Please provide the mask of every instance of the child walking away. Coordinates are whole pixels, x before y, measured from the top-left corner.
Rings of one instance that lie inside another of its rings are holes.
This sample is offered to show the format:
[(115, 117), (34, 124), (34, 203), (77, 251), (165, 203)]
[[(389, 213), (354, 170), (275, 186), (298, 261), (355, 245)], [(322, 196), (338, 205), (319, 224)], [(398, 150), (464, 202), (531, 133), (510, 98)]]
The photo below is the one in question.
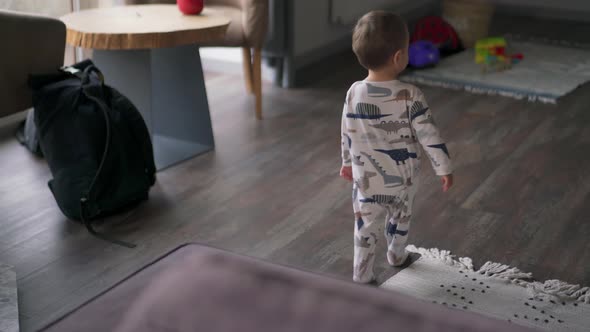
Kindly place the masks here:
[(340, 175), (353, 183), (353, 206), (355, 218), (353, 281), (361, 283), (374, 283), (375, 279), (373, 270), (375, 251), (380, 225), (376, 217), (386, 214), (384, 230), (387, 246), (387, 258), (390, 265), (399, 266), (404, 264), (408, 256), (405, 248), (412, 215), (412, 207), (418, 183), (418, 176), (422, 154), (419, 143), (440, 179), (445, 192), (452, 186), (453, 178), (449, 152), (437, 129), (432, 113), (422, 93), (417, 87), (398, 81), (397, 77), (407, 65), (409, 36), (407, 27), (402, 18), (395, 14), (382, 11), (375, 11), (367, 14), (358, 21), (353, 34), (353, 49), (361, 65), (369, 71), (365, 80), (354, 83), (348, 91), (342, 116), (342, 166)]

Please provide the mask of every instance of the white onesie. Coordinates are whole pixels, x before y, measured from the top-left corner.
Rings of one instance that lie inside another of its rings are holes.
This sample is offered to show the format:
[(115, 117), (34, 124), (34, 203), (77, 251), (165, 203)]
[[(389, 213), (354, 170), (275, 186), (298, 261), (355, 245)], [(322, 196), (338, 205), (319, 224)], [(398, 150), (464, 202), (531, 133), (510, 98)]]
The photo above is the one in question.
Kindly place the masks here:
[(388, 244), (388, 262), (395, 266), (403, 264), (407, 256), (405, 249), (413, 202), (422, 153), (418, 145), (420, 144), (438, 176), (451, 174), (452, 170), (449, 152), (437, 129), (434, 119), (422, 93), (417, 87), (396, 80), (391, 81), (377, 82), (362, 81), (354, 83), (348, 91), (342, 116), (342, 166), (352, 166), (353, 180), (353, 206), (355, 214), (355, 250), (353, 279), (358, 282), (370, 282), (374, 279), (373, 271), (374, 255), (378, 226), (374, 219), (385, 210), (385, 234)]

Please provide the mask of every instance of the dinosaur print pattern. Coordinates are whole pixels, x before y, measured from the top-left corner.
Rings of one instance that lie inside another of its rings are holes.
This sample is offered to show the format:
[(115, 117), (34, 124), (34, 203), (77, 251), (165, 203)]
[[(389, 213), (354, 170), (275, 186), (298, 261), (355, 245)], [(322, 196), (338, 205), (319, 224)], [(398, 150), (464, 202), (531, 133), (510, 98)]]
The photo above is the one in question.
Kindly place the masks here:
[(434, 166), (440, 166), (440, 165), (432, 155), (429, 151), (425, 151), (431, 161)]
[(389, 222), (386, 230), (387, 234), (387, 235), (392, 236), (396, 235), (406, 236), (408, 233), (408, 231), (400, 230), (398, 228), (398, 224)]
[(400, 135), (400, 138), (398, 139), (391, 140), (390, 139), (389, 144), (396, 144), (400, 143), (411, 144), (416, 142), (416, 138), (414, 136), (404, 135)]
[[(416, 191), (406, 191), (399, 196), (375, 195), (365, 198), (359, 193), (358, 199), (352, 202), (354, 211), (363, 211), (362, 218), (362, 226), (359, 228), (361, 213), (355, 212), (356, 220), (354, 240), (353, 279), (354, 281), (363, 283), (371, 281), (374, 277), (374, 273), (372, 269), (374, 262), (377, 239), (375, 235), (379, 232), (380, 224), (376, 220), (386, 213), (384, 228), (384, 233), (387, 244), (387, 258), (390, 265), (398, 265), (402, 263), (407, 255), (405, 248), (408, 237), (411, 218), (408, 212), (409, 209), (407, 204), (414, 195)], [(403, 258), (401, 263), (397, 258)]]
[(360, 262), (358, 266), (355, 266), (355, 273), (360, 274), (358, 275), (365, 274), (369, 271), (368, 270), (369, 265), (374, 259), (374, 254), (370, 254)]
[(418, 124), (430, 124), (435, 125), (435, 122), (433, 117), (429, 114), (426, 119), (419, 121)]
[(442, 143), (443, 144), (438, 144), (428, 145), (428, 147), (433, 148), (440, 149), (446, 154), (449, 159), (450, 157), (450, 155), (448, 150), (446, 144)]
[(352, 158), (352, 162), (354, 165), (363, 166), (364, 166), (364, 162), (360, 161), (361, 156), (354, 156), (353, 154)]
[(364, 103), (365, 102), (360, 102), (356, 104), (355, 113), (350, 113), (346, 114), (347, 118), (358, 119), (378, 119), (392, 115), (390, 114), (382, 114), (380, 107), (374, 104)]
[[(378, 240), (376, 234), (374, 233), (370, 233), (369, 236), (355, 236), (355, 245), (357, 245), (362, 248), (369, 248), (373, 245), (376, 245)], [(373, 242), (371, 243), (370, 239), (373, 239)]]
[(387, 134), (396, 133), (400, 130), (405, 128), (410, 129), (410, 127), (409, 122), (403, 121), (382, 121), (381, 123), (373, 125), (369, 125), (369, 126), (385, 131)]
[(395, 98), (388, 100), (384, 101), (386, 102), (401, 101), (412, 101), (413, 99), (409, 90), (405, 89), (402, 89), (397, 93)]
[(358, 220), (358, 218), (362, 218), (364, 216), (369, 216), (373, 214), (370, 212), (355, 212), (355, 216)]
[(410, 216), (408, 216), (404, 217), (398, 218), (397, 223), (401, 225), (408, 224), (410, 220)]
[(360, 135), (362, 136), (359, 137), (364, 140), (375, 140), (379, 138), (375, 133), (371, 132)]
[(408, 159), (413, 158), (418, 158), (417, 153), (407, 151), (409, 150), (405, 148), (401, 149), (397, 149), (387, 150), (379, 149), (375, 149), (375, 151), (380, 152), (386, 154), (392, 159), (396, 162), (397, 165), (404, 164)]
[(385, 170), (381, 167), (377, 161), (365, 152), (361, 152), (373, 166), (377, 172), (381, 175), (384, 181), (385, 186), (388, 187), (395, 186), (399, 186), (403, 184), (403, 178), (399, 176), (391, 175), (387, 174)]
[(352, 145), (352, 141), (350, 135), (349, 135), (345, 133), (343, 135), (347, 140), (348, 145), (349, 149), (350, 149)]
[(367, 94), (369, 97), (373, 97), (377, 98), (382, 97), (387, 97), (392, 95), (392, 90), (388, 88), (375, 86), (375, 85), (367, 83), (366, 85), (367, 87)]
[(413, 121), (418, 117), (426, 114), (426, 113), (429, 109), (428, 107), (424, 106), (422, 102), (418, 101), (416, 101), (412, 104), (410, 114), (411, 121)]
[[(401, 265), (407, 257), (405, 246), (408, 238), (414, 199), (416, 193), (421, 160), (419, 144), (426, 153), (437, 175), (451, 174), (452, 169), (447, 148), (437, 129), (433, 112), (431, 112), (422, 92), (418, 88), (400, 81), (380, 82), (369, 82), (361, 81), (353, 84), (347, 93), (346, 102), (343, 108), (341, 122), (341, 144), (343, 165), (350, 166), (354, 175), (352, 195), (354, 218), (354, 240), (353, 281), (365, 283), (374, 279), (374, 265), (377, 234), (384, 236), (387, 242), (387, 259), (390, 265)], [(385, 221), (381, 218), (385, 214)]]
[(356, 186), (362, 191), (366, 191), (370, 188), (370, 184), (369, 179), (373, 177), (377, 176), (377, 173), (366, 171), (364, 171), (364, 173), (362, 177), (355, 181)]
[(343, 162), (345, 163), (349, 163), (351, 162), (351, 158), (349, 150), (345, 150), (344, 152), (343, 150)]
[(370, 237), (355, 237), (355, 246), (362, 248), (370, 248), (370, 244), (369, 243)]
[(369, 198), (361, 198), (359, 201), (363, 203), (382, 204), (391, 204), (395, 203), (398, 199), (398, 197), (397, 196), (389, 195), (373, 195)]
[(359, 229), (363, 227), (364, 223), (363, 218), (362, 220), (362, 216), (358, 216), (360, 217), (357, 217), (357, 229)]
[(408, 212), (408, 208), (406, 204), (406, 201), (403, 200), (398, 198), (397, 200), (396, 200), (391, 204), (393, 209), (401, 212), (402, 213), (406, 213)]

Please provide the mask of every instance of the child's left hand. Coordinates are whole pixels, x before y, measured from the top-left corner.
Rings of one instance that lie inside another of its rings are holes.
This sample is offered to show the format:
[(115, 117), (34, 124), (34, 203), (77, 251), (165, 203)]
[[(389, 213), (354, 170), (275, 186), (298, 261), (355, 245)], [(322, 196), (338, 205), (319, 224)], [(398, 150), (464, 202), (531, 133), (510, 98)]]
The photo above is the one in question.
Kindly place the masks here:
[(342, 166), (340, 172), (340, 176), (345, 179), (352, 182), (353, 181), (352, 172), (352, 167), (350, 166)]
[(443, 192), (447, 192), (453, 184), (453, 176), (454, 175), (451, 174), (447, 175), (441, 176), (442, 186)]

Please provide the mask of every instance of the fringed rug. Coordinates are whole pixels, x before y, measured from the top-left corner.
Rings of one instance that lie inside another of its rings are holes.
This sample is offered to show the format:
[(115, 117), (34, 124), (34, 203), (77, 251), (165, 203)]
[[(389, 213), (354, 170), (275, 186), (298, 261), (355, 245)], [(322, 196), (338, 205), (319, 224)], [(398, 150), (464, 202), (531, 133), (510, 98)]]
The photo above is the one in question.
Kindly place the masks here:
[(567, 94), (586, 82), (590, 81), (590, 49), (573, 46), (569, 47), (554, 43), (547, 43), (523, 41), (509, 41), (509, 53), (524, 53), (524, 60), (505, 71), (484, 74), (479, 66), (474, 61), (474, 50), (470, 49), (444, 59), (433, 68), (409, 71), (399, 78), (403, 81), (456, 89), (463, 89), (470, 92), (504, 96), (548, 103), (556, 103), (557, 99)]
[(529, 327), (551, 331), (590, 331), (590, 288), (573, 285), (557, 280), (548, 280), (543, 283), (531, 281), (532, 275), (499, 263), (488, 262), (476, 271), (470, 258), (458, 258), (444, 250), (419, 248), (408, 246), (409, 251), (421, 254), (420, 258), (385, 282), (380, 287), (397, 291), (424, 300), (459, 310), (466, 310)]
[(17, 297), (17, 291), (16, 274), (12, 266), (7, 265), (0, 263), (0, 332), (19, 332), (18, 304)]

